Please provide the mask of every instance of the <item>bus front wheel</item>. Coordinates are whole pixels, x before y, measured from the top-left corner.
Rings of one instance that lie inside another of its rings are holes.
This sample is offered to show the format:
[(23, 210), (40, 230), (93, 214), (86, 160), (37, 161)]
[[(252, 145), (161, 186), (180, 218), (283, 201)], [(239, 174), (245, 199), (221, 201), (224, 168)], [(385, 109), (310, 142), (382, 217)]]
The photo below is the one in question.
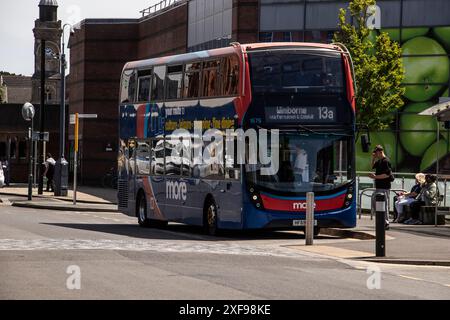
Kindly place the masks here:
[(151, 226), (150, 220), (147, 217), (147, 205), (145, 195), (141, 192), (139, 196), (138, 195), (137, 212), (138, 222), (141, 227), (146, 227), (146, 228)]
[(213, 236), (217, 235), (218, 231), (217, 222), (218, 218), (217, 217), (217, 211), (218, 213), (217, 206), (213, 199), (209, 199), (205, 207), (204, 227), (207, 234)]

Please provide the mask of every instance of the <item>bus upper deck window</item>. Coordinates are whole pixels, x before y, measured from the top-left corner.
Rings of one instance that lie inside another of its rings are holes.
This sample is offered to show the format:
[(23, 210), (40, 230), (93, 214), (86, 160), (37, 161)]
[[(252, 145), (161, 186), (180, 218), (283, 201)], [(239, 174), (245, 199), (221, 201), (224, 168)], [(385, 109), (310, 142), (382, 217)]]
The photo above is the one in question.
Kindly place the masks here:
[(167, 70), (166, 87), (167, 92), (166, 93), (166, 99), (170, 100), (173, 99), (177, 99), (181, 98), (182, 86), (182, 80), (183, 76), (182, 75), (183, 67), (182, 65), (178, 65), (176, 66), (169, 66)]
[(190, 64), (186, 64), (184, 78), (184, 88), (183, 97), (186, 98), (197, 98), (199, 94), (200, 82), (200, 78), (201, 64), (199, 63), (194, 63)]
[(146, 102), (149, 100), (150, 96), (150, 91), (151, 77), (152, 71), (150, 70), (142, 70), (138, 72), (138, 101), (141, 102)]
[(232, 56), (223, 58), (221, 68), (222, 95), (227, 96), (232, 95), (236, 95), (238, 92), (239, 70), (239, 64), (237, 56)]
[(166, 66), (158, 66), (154, 68), (152, 87), (151, 98), (152, 101), (164, 100), (164, 81), (166, 73)]
[(136, 74), (134, 70), (125, 70), (122, 77), (121, 90), (121, 97), (120, 99), (121, 103), (133, 103), (135, 99), (136, 83)]
[(220, 62), (218, 61), (209, 61), (204, 63), (203, 73), (202, 78), (202, 97), (212, 97), (220, 95), (220, 91), (218, 88), (219, 83), (218, 78), (218, 73)]

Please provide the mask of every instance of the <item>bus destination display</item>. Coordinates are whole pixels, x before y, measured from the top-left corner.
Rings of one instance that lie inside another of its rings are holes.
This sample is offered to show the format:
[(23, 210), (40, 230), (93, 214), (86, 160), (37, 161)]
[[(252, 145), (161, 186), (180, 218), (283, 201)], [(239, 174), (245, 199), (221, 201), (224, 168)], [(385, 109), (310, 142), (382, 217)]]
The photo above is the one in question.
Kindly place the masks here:
[(321, 106), (319, 107), (299, 107), (295, 106), (289, 107), (280, 106), (278, 107), (268, 107), (265, 109), (266, 115), (266, 122), (271, 123), (289, 123), (293, 122), (314, 123), (332, 123), (337, 121), (336, 107)]

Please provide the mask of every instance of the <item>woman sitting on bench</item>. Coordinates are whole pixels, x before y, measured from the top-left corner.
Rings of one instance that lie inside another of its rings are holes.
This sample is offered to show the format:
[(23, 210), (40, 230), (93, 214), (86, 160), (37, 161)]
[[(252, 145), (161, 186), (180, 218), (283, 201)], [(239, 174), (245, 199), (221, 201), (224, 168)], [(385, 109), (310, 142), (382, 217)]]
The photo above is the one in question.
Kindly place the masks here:
[(394, 223), (403, 223), (406, 219), (403, 213), (404, 206), (410, 205), (411, 203), (415, 202), (422, 189), (422, 187), (425, 183), (425, 174), (419, 173), (415, 175), (416, 183), (412, 188), (410, 192), (401, 194), (397, 197), (398, 196), (394, 197), (395, 205), (395, 209), (396, 217)]
[(419, 219), (418, 220), (421, 206), (434, 206), (437, 204), (438, 194), (438, 190), (436, 182), (436, 177), (432, 175), (426, 175), (425, 179), (425, 183), (423, 186), (421, 191), (417, 197), (417, 201), (412, 202), (410, 205), (411, 213), (411, 218), (404, 222), (405, 224), (416, 225), (423, 224)]

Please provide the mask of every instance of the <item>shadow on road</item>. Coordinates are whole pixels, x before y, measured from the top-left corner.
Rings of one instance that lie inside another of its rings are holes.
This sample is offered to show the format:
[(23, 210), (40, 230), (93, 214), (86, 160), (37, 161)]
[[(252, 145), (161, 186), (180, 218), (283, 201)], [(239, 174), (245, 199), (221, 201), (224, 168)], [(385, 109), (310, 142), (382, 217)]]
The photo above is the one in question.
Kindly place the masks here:
[[(241, 231), (221, 231), (219, 236), (215, 237), (206, 235), (201, 227), (176, 224), (170, 224), (165, 227), (160, 227), (145, 229), (136, 225), (120, 224), (87, 224), (65, 223), (42, 223), (45, 225), (89, 231), (112, 234), (136, 238), (147, 239), (170, 240), (185, 240), (218, 241), (243, 240), (299, 240), (304, 239), (304, 234), (300, 231), (283, 231), (263, 230)], [(314, 239), (337, 239), (335, 237), (324, 235), (319, 235)]]

